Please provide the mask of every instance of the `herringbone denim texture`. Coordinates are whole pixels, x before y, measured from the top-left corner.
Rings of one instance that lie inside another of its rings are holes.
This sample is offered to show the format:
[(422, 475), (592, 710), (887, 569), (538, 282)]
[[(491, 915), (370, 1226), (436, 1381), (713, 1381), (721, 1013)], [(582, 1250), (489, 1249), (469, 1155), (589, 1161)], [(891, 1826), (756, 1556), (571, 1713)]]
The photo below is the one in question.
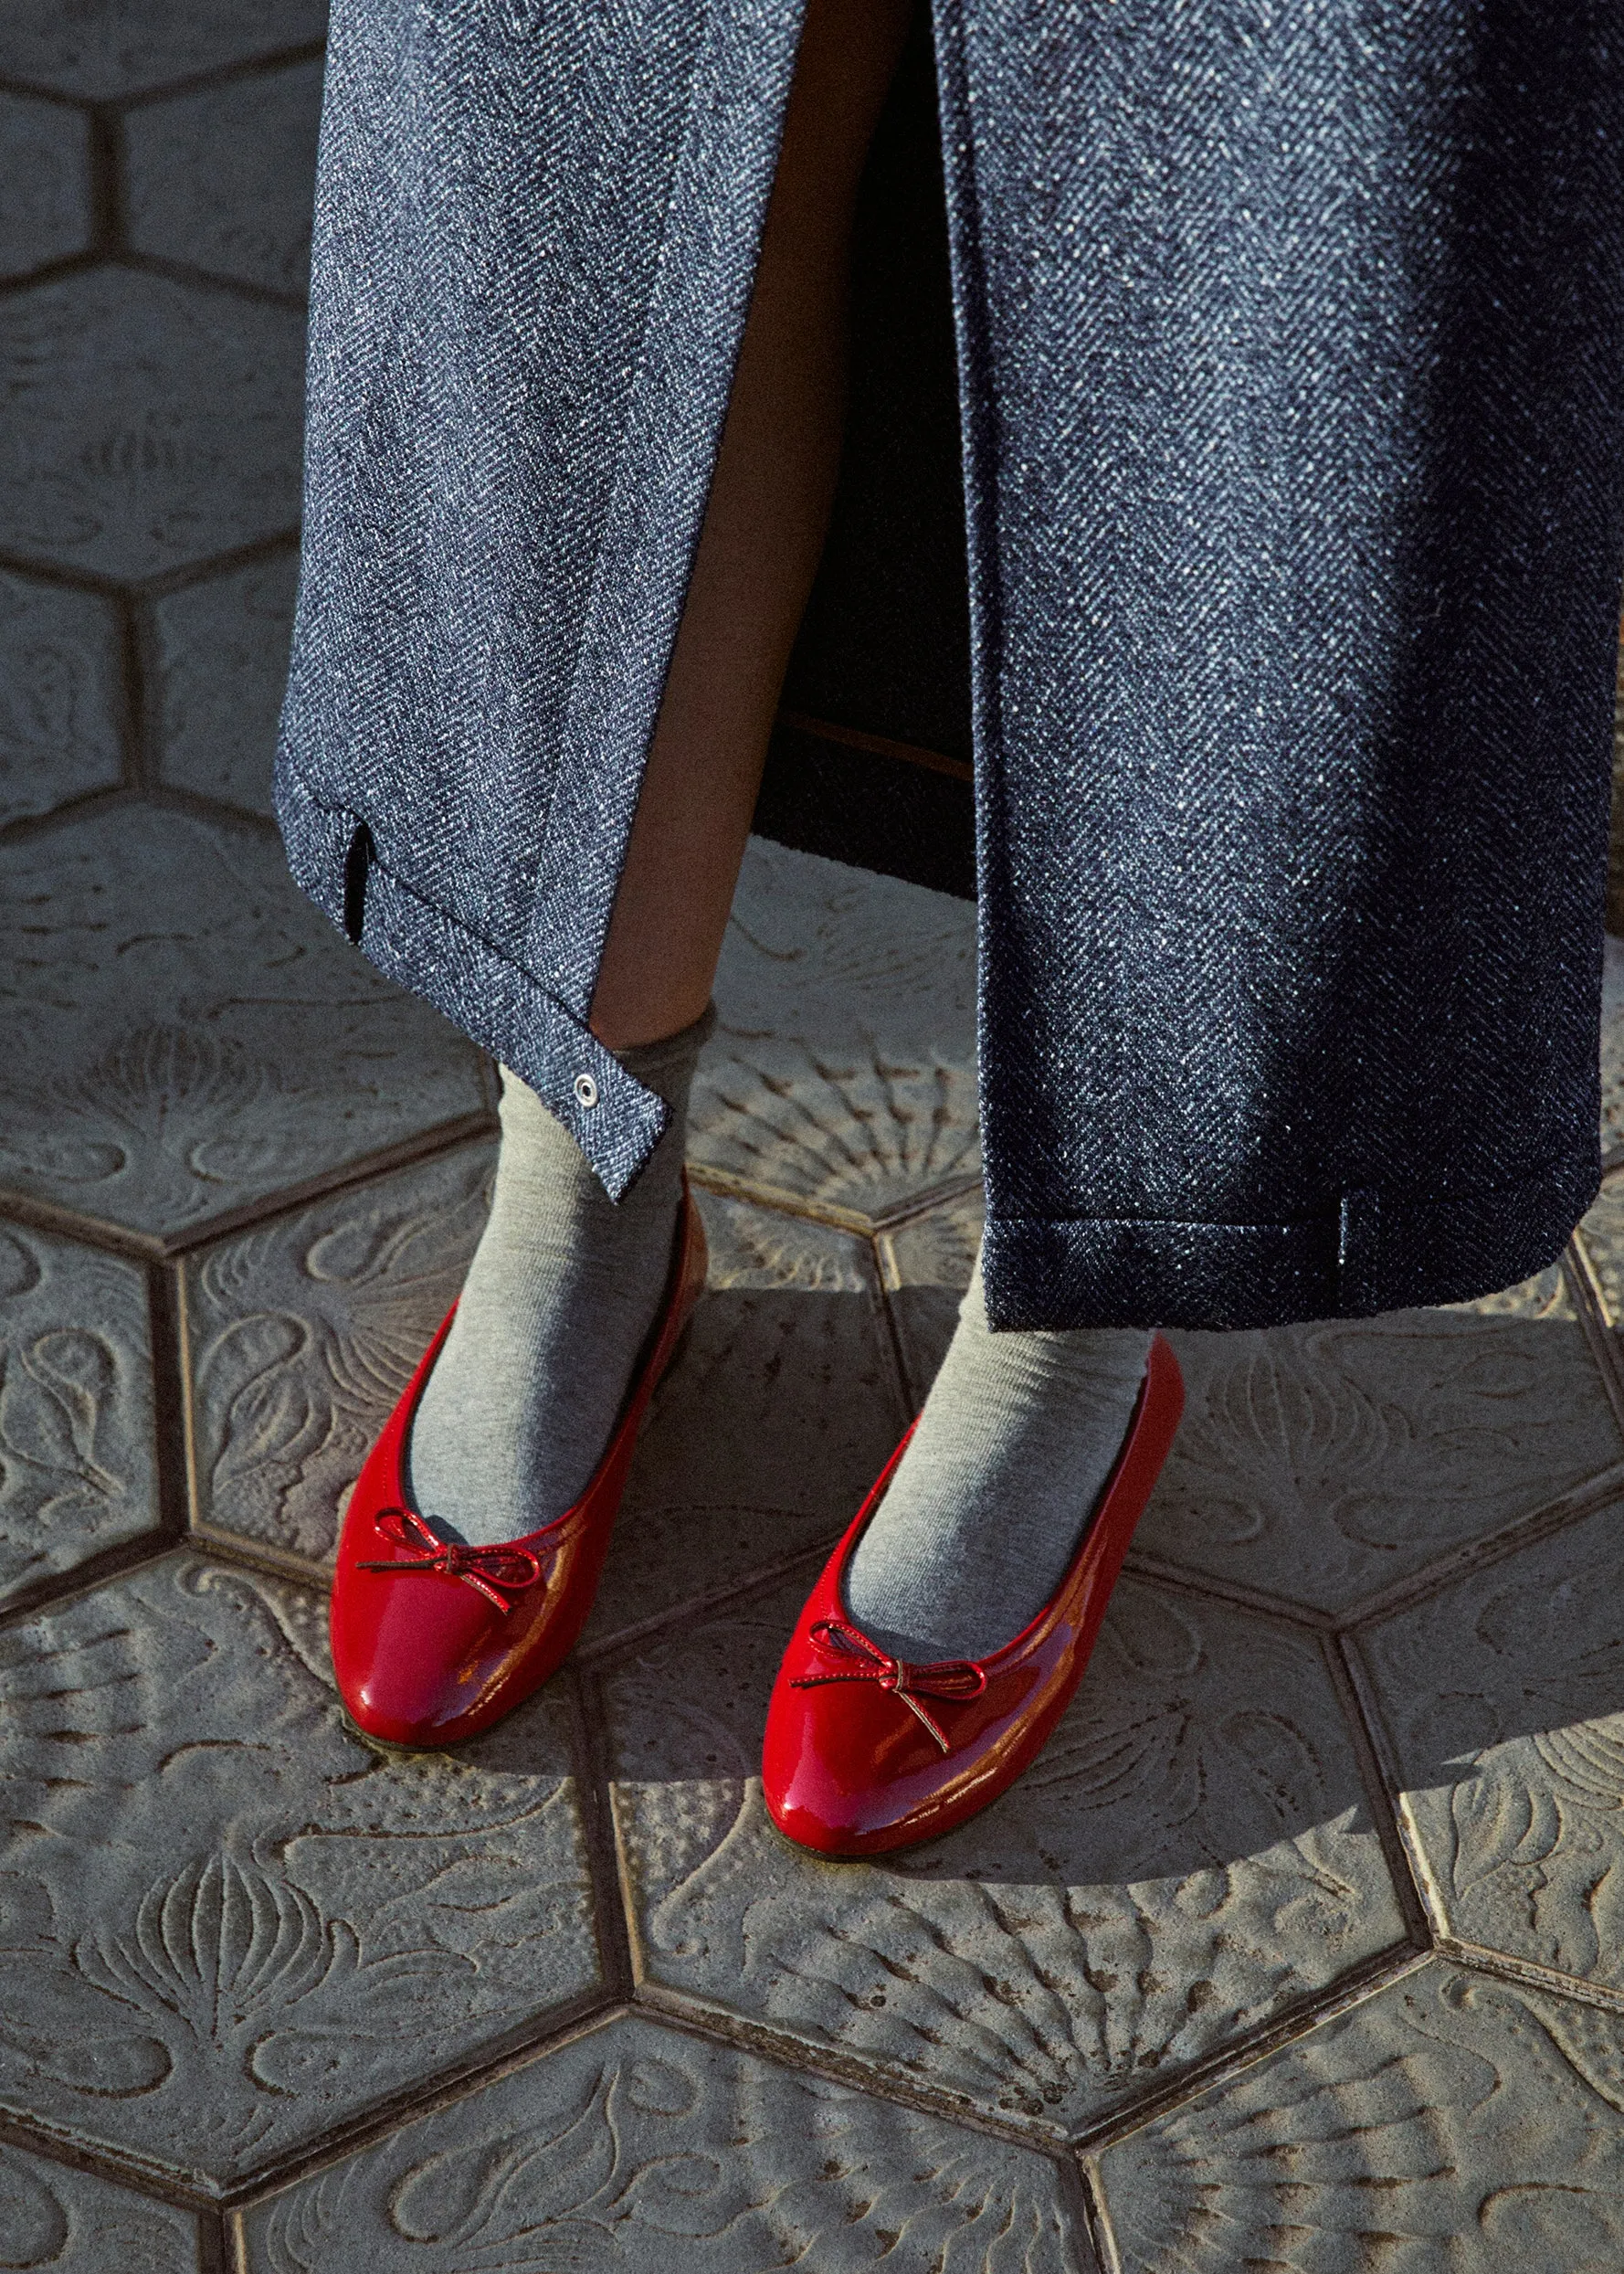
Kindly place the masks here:
[[(1612, 1), (936, 0), (961, 375), (975, 685), (988, 1309), (1000, 1326), (1251, 1325), (1468, 1297), (1548, 1263), (1597, 1184), (1597, 1042), (1612, 677), (1624, 537), (1624, 42)], [(293, 873), (377, 963), (512, 1064), (574, 1127), (612, 1193), (637, 1174), (664, 1113), (588, 1035), (584, 1022), (725, 406), (797, 32), (796, 1), (339, 0), (329, 69), (315, 254), (304, 574), (278, 788)]]

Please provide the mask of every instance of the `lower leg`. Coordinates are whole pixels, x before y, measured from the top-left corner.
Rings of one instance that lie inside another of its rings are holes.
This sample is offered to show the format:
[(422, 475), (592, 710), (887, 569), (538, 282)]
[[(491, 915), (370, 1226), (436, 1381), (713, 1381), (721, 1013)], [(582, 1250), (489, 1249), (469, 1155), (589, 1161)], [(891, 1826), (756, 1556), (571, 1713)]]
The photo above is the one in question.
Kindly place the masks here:
[(609, 1203), (569, 1135), (518, 1078), (504, 1074), (501, 1153), (491, 1211), (452, 1327), (420, 1401), (409, 1447), (413, 1501), (425, 1514), (477, 1544), (519, 1537), (553, 1518), (581, 1496), (603, 1451), (665, 1287), (680, 1199), (686, 1100), (785, 668), (819, 555), (836, 473), (843, 408), (846, 280), (851, 219), (861, 166), (907, 27), (909, 0), (810, 0), (753, 296), (708, 507), (593, 1001), (593, 1030), (673, 1110), (661, 1143), (624, 1200)]
[(1151, 1337), (1140, 1328), (992, 1333), (986, 1323), (978, 1258), (954, 1335), (905, 1455), (847, 1568), (846, 1600), (852, 1617), (882, 1648), (910, 1661), (986, 1656), (1017, 1635), (1055, 1593), (1122, 1445), (1144, 1378)]

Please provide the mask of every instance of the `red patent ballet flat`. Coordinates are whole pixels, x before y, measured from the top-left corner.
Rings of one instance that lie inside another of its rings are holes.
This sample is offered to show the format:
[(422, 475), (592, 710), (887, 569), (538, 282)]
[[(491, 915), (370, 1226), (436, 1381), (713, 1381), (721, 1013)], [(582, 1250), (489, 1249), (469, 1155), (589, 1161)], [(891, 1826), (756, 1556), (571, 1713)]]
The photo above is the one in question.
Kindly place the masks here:
[(406, 1497), (403, 1457), (417, 1403), (456, 1312), (453, 1304), (360, 1473), (343, 1527), (332, 1597), (332, 1656), (340, 1694), (357, 1728), (388, 1744), (435, 1748), (478, 1734), (515, 1707), (544, 1682), (572, 1649), (591, 1609), (642, 1418), (705, 1284), (706, 1247), (701, 1218), (684, 1180), (671, 1271), (661, 1309), (598, 1470), (577, 1503), (543, 1528), (496, 1546), (470, 1547), (444, 1542)]
[(1158, 1333), (1152, 1340), (1144, 1380), (1121, 1451), (1071, 1563), (1051, 1600), (1018, 1636), (984, 1659), (913, 1664), (892, 1657), (854, 1624), (845, 1608), (844, 1576), (850, 1556), (881, 1500), (913, 1433), (909, 1430), (815, 1584), (786, 1651), (770, 1701), (764, 1750), (764, 1789), (772, 1821), (790, 1840), (828, 1856), (869, 1856), (937, 1837), (962, 1824), (1004, 1792), (1035, 1759), (1068, 1705), (1086, 1667), (1129, 1542), (1170, 1447), (1184, 1407), (1183, 1378), (1171, 1345)]

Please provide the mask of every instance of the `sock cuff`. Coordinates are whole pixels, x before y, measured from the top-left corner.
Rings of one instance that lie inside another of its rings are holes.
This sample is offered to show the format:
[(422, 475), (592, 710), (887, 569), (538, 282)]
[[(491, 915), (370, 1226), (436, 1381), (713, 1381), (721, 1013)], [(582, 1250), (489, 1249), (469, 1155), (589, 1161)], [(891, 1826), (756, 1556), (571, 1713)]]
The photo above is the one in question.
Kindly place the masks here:
[(690, 1082), (698, 1054), (713, 1031), (718, 1019), (713, 1002), (709, 1004), (698, 1020), (670, 1036), (616, 1052), (614, 1055), (627, 1073), (674, 1106)]

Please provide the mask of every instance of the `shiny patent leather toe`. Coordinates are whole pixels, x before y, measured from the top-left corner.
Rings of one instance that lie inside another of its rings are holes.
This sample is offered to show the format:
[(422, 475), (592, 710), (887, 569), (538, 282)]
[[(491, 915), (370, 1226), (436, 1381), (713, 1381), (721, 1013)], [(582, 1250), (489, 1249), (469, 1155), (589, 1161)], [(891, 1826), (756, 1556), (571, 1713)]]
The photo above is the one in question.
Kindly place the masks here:
[(446, 1543), (406, 1497), (405, 1457), (418, 1401), (456, 1313), (452, 1306), (370, 1454), (353, 1489), (341, 1534), (332, 1599), (332, 1657), (341, 1697), (357, 1728), (385, 1743), (434, 1748), (473, 1736), (513, 1708), (545, 1681), (572, 1649), (591, 1609), (642, 1419), (704, 1286), (707, 1251), (700, 1216), (685, 1184), (663, 1306), (598, 1469), (579, 1501), (544, 1527), (501, 1545), (474, 1547)]
[(1014, 1640), (986, 1657), (914, 1664), (895, 1658), (862, 1632), (845, 1610), (844, 1572), (912, 1435), (909, 1431), (817, 1580), (792, 1634), (770, 1700), (763, 1761), (765, 1796), (773, 1822), (791, 1841), (826, 1855), (850, 1856), (883, 1852), (942, 1836), (1007, 1790), (1040, 1750), (1078, 1687), (1096, 1639), (1126, 1549), (1170, 1448), (1184, 1407), (1183, 1378), (1171, 1345), (1158, 1333), (1152, 1341), (1144, 1380), (1125, 1439), (1071, 1563), (1050, 1602)]

